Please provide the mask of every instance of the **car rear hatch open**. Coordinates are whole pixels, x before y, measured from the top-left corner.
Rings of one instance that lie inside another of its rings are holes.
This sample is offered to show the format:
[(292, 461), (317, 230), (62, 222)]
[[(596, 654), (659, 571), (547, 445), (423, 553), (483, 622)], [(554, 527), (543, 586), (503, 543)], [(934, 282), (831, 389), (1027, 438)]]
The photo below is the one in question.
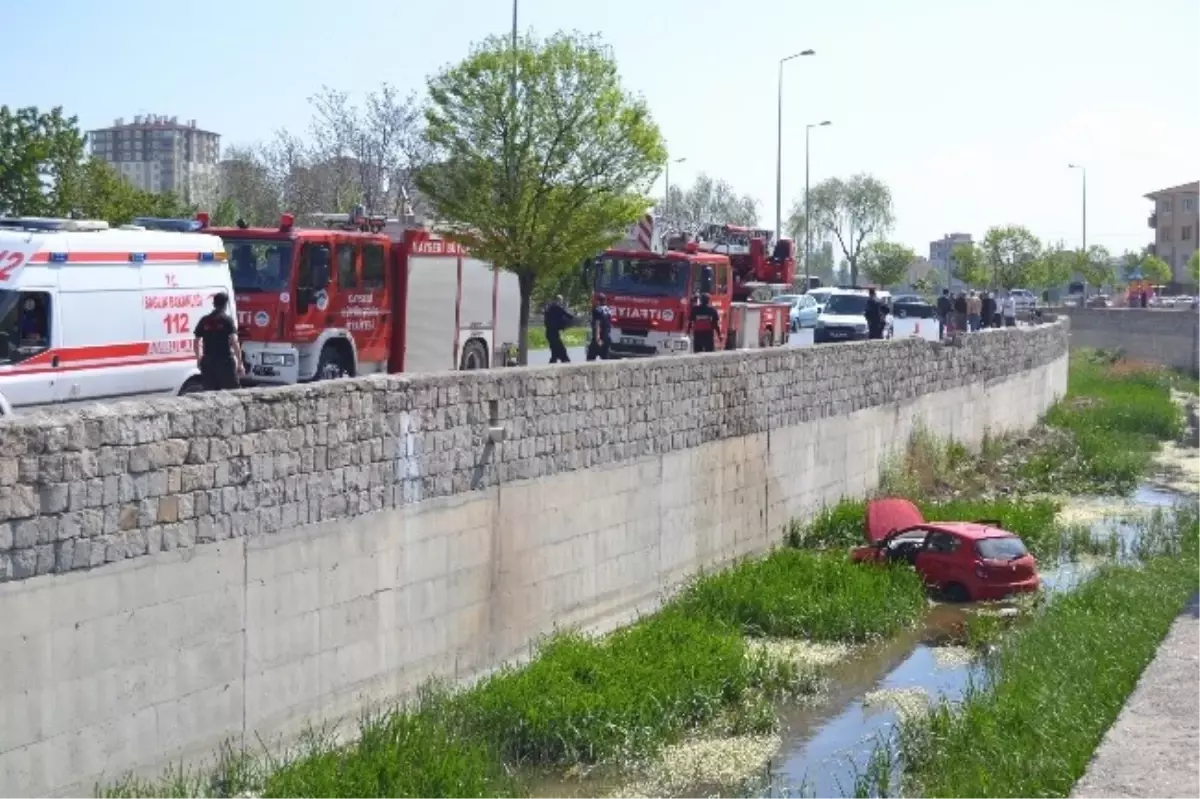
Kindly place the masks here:
[(909, 500), (897, 498), (871, 500), (867, 505), (865, 520), (865, 532), (868, 542), (877, 544), (885, 540), (893, 533), (920, 527), (925, 521), (919, 509)]

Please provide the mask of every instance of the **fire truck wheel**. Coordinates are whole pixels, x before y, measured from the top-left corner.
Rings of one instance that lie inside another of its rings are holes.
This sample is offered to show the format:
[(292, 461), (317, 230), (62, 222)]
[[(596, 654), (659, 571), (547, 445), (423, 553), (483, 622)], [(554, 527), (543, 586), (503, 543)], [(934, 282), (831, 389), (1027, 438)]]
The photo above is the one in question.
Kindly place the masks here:
[(351, 376), (351, 372), (346, 362), (346, 358), (340, 348), (328, 342), (322, 349), (315, 376), (315, 380), (324, 380), (337, 379)]
[(460, 364), (460, 370), (467, 370), (484, 369), (488, 368), (488, 357), (486, 347), (483, 342), (476, 339), (467, 342), (463, 349)]

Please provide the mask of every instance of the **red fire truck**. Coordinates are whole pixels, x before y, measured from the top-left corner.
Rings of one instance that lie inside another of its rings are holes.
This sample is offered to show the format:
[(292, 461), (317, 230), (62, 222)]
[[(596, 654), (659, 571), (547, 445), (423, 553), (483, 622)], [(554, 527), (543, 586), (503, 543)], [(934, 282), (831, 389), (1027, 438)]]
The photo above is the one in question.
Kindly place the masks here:
[(485, 368), (508, 363), (505, 354), (517, 339), (519, 296), (516, 278), (468, 255), (459, 245), (427, 230), (365, 213), (361, 207), (349, 214), (322, 214), (324, 228), (297, 228), (293, 215), (283, 214), (277, 227), (209, 227), (207, 214), (197, 214), (197, 228), (223, 238), (235, 293), (239, 330), (249, 383), (275, 385), (376, 373), (419, 372)]
[(696, 242), (685, 242), (678, 238), (669, 242), (665, 253), (636, 249), (610, 249), (590, 263), (594, 306), (601, 296), (613, 313), (612, 346), (610, 352), (613, 357), (640, 357), (688, 352), (693, 347), (688, 330), (690, 310), (698, 294), (707, 292), (720, 317), (722, 333), (717, 342), (718, 349), (742, 349), (784, 345), (789, 337), (789, 306), (784, 303), (735, 302), (733, 268), (727, 255), (700, 251)]

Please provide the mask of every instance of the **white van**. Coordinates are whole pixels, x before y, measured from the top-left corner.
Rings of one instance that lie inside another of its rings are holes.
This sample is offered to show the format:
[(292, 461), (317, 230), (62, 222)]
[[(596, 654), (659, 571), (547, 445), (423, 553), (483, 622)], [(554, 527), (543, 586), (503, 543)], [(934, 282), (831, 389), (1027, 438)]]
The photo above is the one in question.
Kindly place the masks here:
[[(193, 327), (211, 308), (211, 298), (220, 291), (234, 298), (224, 247), (219, 237), (202, 233), (149, 230), (135, 224), (113, 229), (104, 221), (0, 217), (0, 417), (25, 409), (151, 394), (177, 394), (200, 390)], [(178, 230), (192, 229), (185, 219)]]

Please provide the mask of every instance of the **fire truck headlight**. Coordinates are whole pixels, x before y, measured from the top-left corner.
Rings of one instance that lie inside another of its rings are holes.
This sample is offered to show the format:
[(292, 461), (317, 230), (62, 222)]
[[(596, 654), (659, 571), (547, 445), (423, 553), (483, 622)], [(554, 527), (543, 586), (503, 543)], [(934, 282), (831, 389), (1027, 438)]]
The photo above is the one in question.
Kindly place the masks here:
[(276, 353), (264, 353), (261, 357), (261, 364), (269, 366), (287, 366), (289, 367), (294, 365), (294, 356), (290, 354)]

